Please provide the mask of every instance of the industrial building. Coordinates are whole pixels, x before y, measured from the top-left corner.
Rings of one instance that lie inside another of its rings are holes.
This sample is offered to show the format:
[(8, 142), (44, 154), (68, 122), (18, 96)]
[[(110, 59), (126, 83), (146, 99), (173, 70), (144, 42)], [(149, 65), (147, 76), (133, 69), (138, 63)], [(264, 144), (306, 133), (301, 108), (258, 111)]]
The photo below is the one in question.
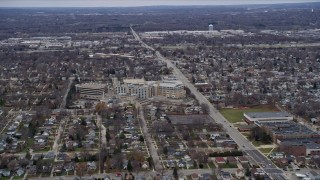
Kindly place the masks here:
[(105, 90), (106, 86), (106, 84), (96, 83), (85, 83), (83, 84), (78, 84), (74, 87), (76, 87), (76, 91), (80, 93), (80, 98), (88, 99), (93, 100), (100, 100), (104, 99)]
[(260, 122), (264, 121), (269, 122), (282, 122), (289, 121), (293, 120), (293, 116), (292, 116), (285, 112), (246, 112), (248, 113), (244, 113), (244, 119), (248, 124), (252, 124), (256, 122), (256, 121), (260, 121)]

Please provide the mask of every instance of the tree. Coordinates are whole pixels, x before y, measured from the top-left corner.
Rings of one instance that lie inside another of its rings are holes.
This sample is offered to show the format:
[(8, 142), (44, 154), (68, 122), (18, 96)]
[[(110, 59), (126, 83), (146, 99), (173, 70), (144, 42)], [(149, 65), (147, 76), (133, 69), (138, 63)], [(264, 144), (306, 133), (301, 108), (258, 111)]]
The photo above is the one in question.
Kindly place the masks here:
[(168, 154), (168, 150), (167, 147), (163, 147), (163, 154), (167, 155)]
[(132, 173), (133, 167), (131, 163), (131, 160), (129, 160), (127, 165), (127, 169), (130, 173), (131, 171)]
[(80, 161), (78, 157), (79, 156), (75, 156), (75, 157), (74, 161), (77, 162), (79, 162)]
[(80, 177), (81, 180), (81, 178), (85, 173), (85, 172), (87, 169), (87, 165), (84, 161), (83, 163), (77, 163), (76, 165), (76, 169), (75, 167), (76, 171), (76, 175)]
[(250, 169), (251, 168), (247, 167), (245, 172), (245, 176), (249, 177), (251, 174)]
[(3, 106), (4, 106), (5, 102), (5, 100), (4, 99), (0, 99), (0, 107)]
[(147, 160), (149, 164), (149, 166), (150, 168), (154, 166), (153, 158), (151, 156), (147, 158)]
[(144, 142), (144, 138), (141, 134), (139, 137), (139, 141), (142, 142)]
[(7, 165), (9, 170), (12, 171), (16, 170), (14, 169), (17, 168), (18, 164), (18, 162), (15, 158), (14, 160), (12, 160), (7, 164), (9, 165)]
[(28, 159), (24, 158), (19, 160), (19, 165), (22, 167), (26, 167), (30, 162)]
[(208, 114), (209, 112), (209, 106), (207, 104), (203, 103), (200, 104), (202, 105), (200, 105), (202, 110), (204, 114)]
[(5, 140), (7, 144), (11, 144), (13, 142), (12, 138), (8, 137), (7, 136), (6, 140)]
[(174, 179), (178, 180), (177, 179), (179, 178), (178, 174), (178, 170), (176, 166), (173, 170), (173, 175)]
[(64, 142), (61, 148), (61, 152), (65, 152), (67, 149), (67, 147), (65, 143)]
[(52, 162), (51, 160), (47, 160), (41, 159), (42, 160), (38, 160), (36, 163), (37, 171), (40, 172), (44, 172), (45, 169), (43, 168), (49, 167), (51, 167), (49, 166), (53, 163)]
[(107, 129), (106, 133), (105, 137), (106, 136), (107, 143), (108, 142), (109, 142), (111, 138), (109, 131)]
[(32, 156), (28, 150), (25, 157), (25, 158), (29, 160), (33, 157)]
[(98, 114), (100, 114), (103, 110), (107, 108), (106, 103), (102, 102), (100, 102), (96, 105), (95, 109)]

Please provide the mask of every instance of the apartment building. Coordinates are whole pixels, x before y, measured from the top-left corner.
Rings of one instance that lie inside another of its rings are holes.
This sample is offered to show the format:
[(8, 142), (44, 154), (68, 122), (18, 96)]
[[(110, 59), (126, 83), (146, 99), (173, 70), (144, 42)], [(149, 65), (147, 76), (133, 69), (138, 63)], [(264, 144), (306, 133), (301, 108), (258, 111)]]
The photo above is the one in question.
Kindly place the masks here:
[(114, 77), (113, 82), (114, 87), (117, 95), (121, 95), (136, 96), (143, 99), (150, 98), (154, 96), (163, 96), (169, 98), (178, 99), (183, 98), (186, 96), (186, 92), (182, 83), (182, 82), (174, 80), (151, 81), (146, 81), (143, 79), (124, 79), (122, 83), (115, 78)]

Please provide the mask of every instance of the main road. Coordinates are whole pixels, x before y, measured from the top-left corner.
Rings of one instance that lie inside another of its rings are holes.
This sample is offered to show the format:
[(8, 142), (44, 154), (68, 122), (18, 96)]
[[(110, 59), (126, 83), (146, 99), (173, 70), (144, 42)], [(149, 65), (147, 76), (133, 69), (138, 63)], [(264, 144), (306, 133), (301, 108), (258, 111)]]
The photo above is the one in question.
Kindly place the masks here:
[(247, 154), (258, 164), (259, 164), (262, 169), (274, 179), (279, 180), (287, 179), (284, 174), (283, 171), (273, 164), (271, 160), (264, 156), (261, 152), (257, 150), (255, 146), (236, 129), (218, 112), (212, 105), (207, 99), (207, 98), (200, 93), (195, 87), (175, 65), (168, 59), (162, 56), (160, 52), (156, 50), (142, 41), (138, 34), (134, 31), (132, 27), (130, 27), (133, 35), (137, 41), (139, 41), (142, 46), (152, 51), (154, 51), (158, 59), (166, 63), (168, 68), (173, 68), (173, 74), (193, 93), (200, 104), (203, 103), (209, 106), (209, 115), (218, 123), (222, 124), (226, 131), (230, 136), (240, 147), (243, 151)]

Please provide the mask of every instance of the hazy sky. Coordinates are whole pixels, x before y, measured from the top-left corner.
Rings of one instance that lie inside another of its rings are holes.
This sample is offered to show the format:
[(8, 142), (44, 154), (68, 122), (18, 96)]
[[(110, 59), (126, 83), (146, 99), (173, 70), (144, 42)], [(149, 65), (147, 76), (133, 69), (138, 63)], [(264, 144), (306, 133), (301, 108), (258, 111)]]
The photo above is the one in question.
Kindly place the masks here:
[(308, 2), (319, 2), (319, 0), (0, 0), (0, 7), (115, 7), (138, 6), (142, 6), (165, 5), (222, 5), (243, 4), (266, 4), (285, 3)]

